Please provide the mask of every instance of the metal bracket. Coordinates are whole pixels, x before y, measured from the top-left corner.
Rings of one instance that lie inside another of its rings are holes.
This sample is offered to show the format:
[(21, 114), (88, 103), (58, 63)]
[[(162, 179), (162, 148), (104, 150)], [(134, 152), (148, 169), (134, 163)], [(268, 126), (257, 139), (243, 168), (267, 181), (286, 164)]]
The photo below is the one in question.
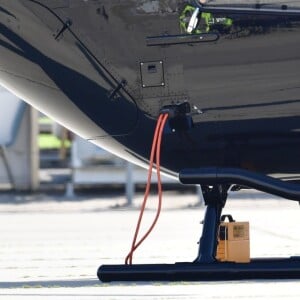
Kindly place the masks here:
[(60, 29), (56, 35), (54, 35), (55, 40), (59, 40), (60, 38), (67, 29), (71, 27), (72, 23), (72, 22), (69, 18), (64, 24), (62, 28)]
[(111, 90), (108, 94), (108, 99), (111, 100), (117, 100), (115, 99), (119, 98), (119, 95), (118, 94), (120, 90), (124, 88), (127, 84), (127, 81), (123, 79), (116, 87), (115, 89)]

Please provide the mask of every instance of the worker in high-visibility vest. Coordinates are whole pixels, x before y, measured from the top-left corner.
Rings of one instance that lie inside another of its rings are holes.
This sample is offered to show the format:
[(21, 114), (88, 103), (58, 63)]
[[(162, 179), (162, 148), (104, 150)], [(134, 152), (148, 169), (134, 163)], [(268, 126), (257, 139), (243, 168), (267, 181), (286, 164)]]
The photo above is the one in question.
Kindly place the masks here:
[(198, 21), (191, 25), (194, 27), (190, 29), (189, 24), (191, 19), (196, 10), (200, 11), (198, 10), (200, 9), (190, 5), (186, 5), (184, 9), (180, 16), (180, 24), (181, 32), (184, 33), (197, 34), (210, 32), (212, 29), (221, 26), (228, 28), (233, 25), (232, 19), (224, 17), (215, 17), (211, 14), (213, 13), (205, 12), (201, 12), (197, 15)]

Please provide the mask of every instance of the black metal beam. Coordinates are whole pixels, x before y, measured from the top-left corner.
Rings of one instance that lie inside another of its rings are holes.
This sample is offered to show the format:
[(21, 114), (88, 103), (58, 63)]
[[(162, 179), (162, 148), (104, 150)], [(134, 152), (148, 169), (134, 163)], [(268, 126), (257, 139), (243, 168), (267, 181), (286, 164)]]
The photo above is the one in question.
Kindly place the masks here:
[(215, 185), (216, 184), (235, 184), (247, 186), (264, 192), (282, 197), (291, 200), (300, 201), (300, 185), (295, 184), (286, 182), (266, 175), (242, 169), (234, 168), (222, 168), (212, 167), (210, 168), (184, 169), (180, 172), (179, 177), (180, 181), (185, 184)]
[(209, 264), (199, 263), (186, 263), (164, 264), (152, 264), (130, 265), (104, 265), (99, 267), (97, 275), (102, 282), (121, 281), (204, 281), (231, 280), (254, 279), (300, 279), (300, 257), (287, 258), (257, 259), (253, 260), (249, 263), (241, 263), (217, 262)]

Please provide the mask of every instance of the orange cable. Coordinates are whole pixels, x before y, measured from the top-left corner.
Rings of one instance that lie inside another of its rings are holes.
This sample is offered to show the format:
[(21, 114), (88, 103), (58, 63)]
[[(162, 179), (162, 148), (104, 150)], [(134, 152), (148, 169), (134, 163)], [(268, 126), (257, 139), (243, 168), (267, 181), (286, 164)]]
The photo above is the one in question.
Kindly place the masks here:
[(131, 263), (132, 265), (132, 256), (136, 246), (135, 245), (140, 227), (142, 218), (146, 205), (147, 200), (150, 190), (151, 179), (154, 160), (154, 155), (155, 155), (158, 136), (161, 123), (163, 117), (164, 116), (160, 115), (157, 121), (157, 123), (153, 139), (151, 152), (150, 157), (149, 167), (148, 174), (148, 178), (144, 196), (144, 198), (140, 211), (140, 213), (135, 232), (134, 237), (132, 243), (131, 249), (127, 256), (126, 255), (125, 264), (128, 264), (128, 260), (130, 265)]
[[(136, 228), (135, 233), (132, 244), (131, 249), (125, 260), (125, 264), (132, 264), (133, 253), (149, 235), (155, 226), (158, 220), (161, 211), (162, 201), (162, 189), (160, 173), (160, 156), (162, 136), (164, 127), (168, 118), (168, 114), (164, 114), (159, 116), (156, 127), (152, 145), (148, 174), (148, 179), (143, 202), (141, 208), (139, 217)], [(146, 204), (149, 194), (150, 190), (151, 178), (154, 160), (154, 154), (156, 154), (157, 181), (158, 187), (159, 200), (157, 212), (154, 220), (150, 227), (143, 237), (136, 243), (137, 238), (141, 223)]]
[(160, 214), (162, 202), (162, 189), (160, 173), (160, 148), (162, 136), (163, 129), (165, 124), (165, 122), (168, 116), (166, 116), (165, 120), (163, 120), (162, 124), (161, 124), (159, 136), (157, 144), (156, 152), (157, 156), (156, 157), (157, 161), (156, 166), (157, 164), (157, 179), (159, 199), (158, 207), (156, 215), (154, 220), (152, 224), (146, 233), (134, 247), (133, 250), (134, 251), (139, 247), (142, 242), (146, 239), (153, 229), (156, 224)]
[(140, 227), (142, 218), (145, 208), (148, 196), (150, 191), (150, 187), (154, 157), (156, 148), (160, 125), (162, 120), (162, 116), (159, 116), (156, 127), (153, 140), (150, 158), (148, 174), (148, 179), (146, 188), (143, 202), (141, 208), (139, 217), (134, 236), (132, 244), (131, 249), (125, 260), (125, 263), (128, 264), (128, 259), (130, 264), (132, 264), (132, 258), (136, 245), (135, 245), (138, 234)]

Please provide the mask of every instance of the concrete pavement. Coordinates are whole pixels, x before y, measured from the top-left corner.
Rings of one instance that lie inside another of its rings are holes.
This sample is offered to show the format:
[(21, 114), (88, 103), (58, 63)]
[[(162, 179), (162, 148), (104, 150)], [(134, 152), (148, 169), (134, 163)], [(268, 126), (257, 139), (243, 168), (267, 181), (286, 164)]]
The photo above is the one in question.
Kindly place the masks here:
[[(0, 299), (181, 299), (300, 299), (300, 281), (296, 280), (274, 281), (270, 280), (266, 281), (198, 282), (166, 282), (118, 283), (104, 284), (97, 280), (96, 273), (98, 266), (102, 264), (122, 264), (129, 249), (138, 215), (138, 208), (143, 195), (137, 197), (132, 208), (122, 207), (125, 202), (123, 197), (108, 196), (104, 198), (97, 197), (69, 199), (42, 195), (32, 196), (11, 196), (0, 197)], [(300, 244), (299, 225), (300, 208), (297, 202), (280, 200), (257, 192), (242, 191), (231, 195), (224, 213), (231, 213), (237, 221), (250, 221), (251, 249), (251, 257), (300, 255)], [(159, 221), (153, 233), (137, 251), (133, 263), (173, 263), (177, 261), (191, 261), (197, 256), (197, 244), (201, 231), (200, 223), (204, 214), (204, 209), (196, 206), (198, 200), (196, 195), (169, 193), (164, 194), (164, 207)], [(150, 198), (143, 229), (145, 230), (154, 216), (157, 198), (154, 196)]]

